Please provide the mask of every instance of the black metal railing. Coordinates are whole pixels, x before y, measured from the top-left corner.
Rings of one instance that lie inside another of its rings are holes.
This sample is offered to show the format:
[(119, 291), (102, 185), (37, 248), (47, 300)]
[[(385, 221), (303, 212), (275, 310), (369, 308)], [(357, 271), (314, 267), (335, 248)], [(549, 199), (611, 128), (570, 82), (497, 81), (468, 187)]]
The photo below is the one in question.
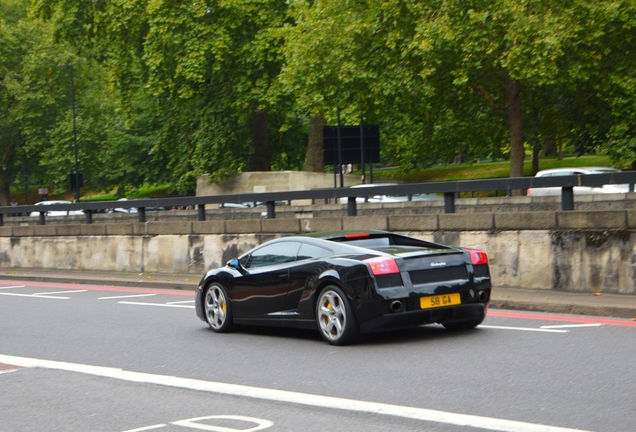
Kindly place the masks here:
[(574, 210), (574, 188), (579, 186), (590, 187), (599, 187), (610, 184), (627, 184), (631, 192), (636, 181), (636, 171), (551, 177), (530, 177), (472, 180), (385, 185), (369, 188), (332, 188), (275, 192), (254, 193), (145, 199), (118, 201), (84, 202), (65, 204), (10, 206), (0, 207), (0, 226), (4, 224), (4, 215), (19, 213), (39, 213), (39, 224), (44, 225), (46, 221), (46, 214), (50, 211), (64, 211), (83, 210), (87, 223), (92, 223), (94, 213), (114, 208), (137, 209), (139, 222), (146, 222), (146, 209), (159, 207), (166, 208), (176, 207), (198, 209), (198, 220), (206, 220), (205, 206), (232, 203), (265, 203), (268, 218), (276, 218), (275, 206), (277, 201), (291, 202), (297, 200), (320, 200), (337, 202), (341, 198), (347, 198), (347, 215), (357, 216), (357, 207), (356, 198), (380, 195), (403, 195), (411, 197), (416, 194), (444, 194), (444, 212), (455, 213), (455, 201), (460, 193), (487, 191), (505, 191), (509, 197), (514, 190), (526, 190), (530, 188), (561, 187), (561, 195), (562, 209), (566, 211)]

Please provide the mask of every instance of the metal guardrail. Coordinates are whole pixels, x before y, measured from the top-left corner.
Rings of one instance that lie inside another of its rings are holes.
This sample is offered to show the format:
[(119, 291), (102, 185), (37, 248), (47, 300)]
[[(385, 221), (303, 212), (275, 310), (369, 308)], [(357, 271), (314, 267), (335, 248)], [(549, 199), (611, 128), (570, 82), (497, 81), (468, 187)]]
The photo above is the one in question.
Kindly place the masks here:
[(636, 181), (636, 171), (625, 172), (549, 177), (529, 177), (473, 180), (386, 185), (369, 188), (332, 188), (276, 192), (250, 193), (204, 196), (145, 199), (122, 201), (85, 202), (68, 204), (9, 206), (0, 207), (0, 227), (4, 224), (4, 215), (19, 213), (39, 212), (39, 224), (45, 225), (47, 211), (64, 211), (83, 210), (88, 224), (92, 223), (93, 213), (114, 208), (137, 208), (139, 222), (146, 222), (146, 209), (156, 207), (189, 207), (198, 209), (198, 220), (205, 220), (205, 205), (254, 202), (262, 202), (266, 204), (268, 218), (276, 218), (275, 208), (276, 202), (299, 200), (337, 200), (341, 198), (348, 198), (347, 207), (349, 216), (357, 216), (357, 207), (356, 198), (378, 195), (412, 195), (430, 193), (443, 194), (445, 213), (455, 213), (455, 198), (462, 192), (494, 191), (505, 190), (510, 197), (513, 190), (525, 190), (529, 188), (554, 187), (562, 187), (562, 209), (566, 211), (574, 210), (574, 187), (579, 186), (598, 187), (608, 184), (629, 184), (631, 192)]

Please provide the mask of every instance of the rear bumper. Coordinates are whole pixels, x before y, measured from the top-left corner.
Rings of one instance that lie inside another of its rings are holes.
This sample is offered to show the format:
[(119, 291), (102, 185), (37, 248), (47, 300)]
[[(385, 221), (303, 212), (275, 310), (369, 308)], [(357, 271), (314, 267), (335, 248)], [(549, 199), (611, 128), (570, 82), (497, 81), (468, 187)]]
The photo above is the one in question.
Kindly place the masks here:
[(404, 327), (412, 327), (420, 325), (433, 323), (452, 322), (475, 319), (481, 319), (485, 318), (487, 303), (474, 303), (463, 305), (431, 309), (408, 311), (387, 314), (371, 319), (360, 324), (360, 333), (370, 333), (375, 331), (386, 330)]

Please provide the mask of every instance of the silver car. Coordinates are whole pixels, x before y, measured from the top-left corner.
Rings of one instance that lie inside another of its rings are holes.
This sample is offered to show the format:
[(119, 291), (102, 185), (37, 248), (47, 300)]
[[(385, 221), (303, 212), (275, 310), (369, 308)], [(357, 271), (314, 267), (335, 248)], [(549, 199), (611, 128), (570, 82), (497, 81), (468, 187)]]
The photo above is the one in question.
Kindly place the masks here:
[[(408, 195), (380, 195), (374, 194), (372, 189), (382, 186), (397, 186), (397, 184), (387, 183), (379, 183), (375, 184), (364, 184), (351, 186), (352, 189), (357, 188), (369, 188), (369, 194), (366, 196), (358, 196), (355, 202), (360, 204), (365, 202), (374, 203), (386, 203), (405, 202), (409, 201)], [(411, 197), (411, 201), (430, 201), (443, 199), (444, 198), (432, 193), (424, 193), (420, 194), (413, 194)], [(348, 198), (344, 197), (340, 199), (340, 204), (348, 204)]]
[[(559, 176), (582, 175), (604, 174), (621, 172), (619, 169), (607, 167), (578, 167), (574, 168), (559, 168), (543, 170), (538, 172), (535, 177), (554, 177)], [(629, 185), (625, 184), (608, 184), (600, 187), (576, 186), (573, 189), (574, 194), (582, 195), (587, 194), (608, 194), (625, 193), (629, 192)], [(562, 192), (562, 187), (544, 187), (542, 188), (529, 188), (527, 191), (527, 196), (560, 196)]]
[[(45, 216), (81, 216), (85, 214), (82, 210), (78, 210), (62, 211), (57, 210), (55, 211), (47, 211)], [(56, 200), (52, 201), (42, 201), (35, 204), (37, 206), (41, 206), (61, 204), (71, 204), (71, 201)], [(39, 217), (40, 212), (31, 212), (30, 215), (32, 217)]]

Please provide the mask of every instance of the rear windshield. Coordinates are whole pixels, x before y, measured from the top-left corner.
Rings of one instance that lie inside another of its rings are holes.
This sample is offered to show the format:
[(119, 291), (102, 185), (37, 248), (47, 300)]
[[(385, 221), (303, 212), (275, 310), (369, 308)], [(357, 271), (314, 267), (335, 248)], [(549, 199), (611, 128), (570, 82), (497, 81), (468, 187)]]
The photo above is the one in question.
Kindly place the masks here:
[(362, 247), (371, 248), (379, 248), (393, 246), (411, 246), (423, 248), (444, 249), (449, 247), (446, 246), (417, 239), (392, 233), (371, 233), (367, 234), (363, 233), (353, 234), (344, 235), (328, 238), (331, 241), (340, 242)]

